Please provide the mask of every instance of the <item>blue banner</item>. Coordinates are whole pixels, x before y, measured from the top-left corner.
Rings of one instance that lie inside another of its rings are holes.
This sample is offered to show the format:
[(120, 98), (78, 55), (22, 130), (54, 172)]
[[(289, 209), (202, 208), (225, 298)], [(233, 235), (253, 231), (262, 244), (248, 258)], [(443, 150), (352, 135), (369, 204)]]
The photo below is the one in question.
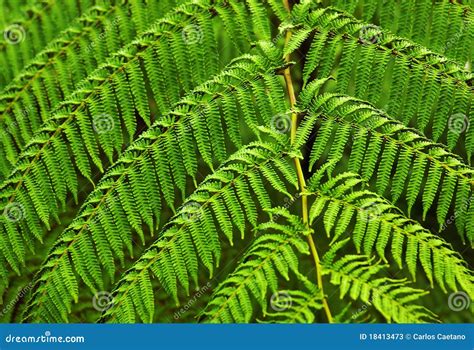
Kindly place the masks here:
[(0, 329), (0, 349), (142, 349), (146, 348), (157, 349), (204, 349), (208, 350), (253, 349), (269, 349), (274, 350), (285, 349), (381, 349), (385, 350), (394, 349), (448, 349), (453, 350), (457, 349), (470, 350), (474, 349), (474, 326), (470, 324), (389, 325), (376, 324), (352, 325), (331, 325), (323, 324), (301, 325), (209, 325), (169, 324), (137, 325), (49, 324), (28, 324), (24, 325), (10, 324), (1, 324)]

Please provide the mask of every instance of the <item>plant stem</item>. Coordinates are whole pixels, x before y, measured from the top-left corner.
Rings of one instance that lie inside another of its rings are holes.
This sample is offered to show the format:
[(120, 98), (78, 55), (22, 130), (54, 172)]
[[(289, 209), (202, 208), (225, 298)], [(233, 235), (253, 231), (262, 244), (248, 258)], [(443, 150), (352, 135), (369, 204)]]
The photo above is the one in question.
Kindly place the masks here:
[[(316, 271), (318, 288), (321, 290), (323, 297), (322, 301), (324, 310), (329, 323), (333, 323), (333, 320), (326, 297), (324, 293), (321, 266), (319, 257), (315, 243), (311, 234), (307, 234), (307, 238), (313, 257)], [(303, 221), (306, 226), (309, 226), (308, 213), (308, 202), (307, 195), (304, 194), (306, 186), (305, 180), (301, 164), (299, 158), (294, 158), (294, 161), (297, 173), (300, 190), (302, 194), (302, 215)], [(286, 67), (283, 73), (290, 101), (290, 105), (292, 110), (294, 109), (296, 102), (296, 97), (290, 69), (290, 65)], [(298, 117), (297, 113), (293, 111), (291, 114), (291, 124), (290, 139), (292, 144), (294, 143), (296, 136), (296, 132), (298, 125)], [(285, 37), (285, 47), (290, 39), (292, 34), (291, 30), (287, 30)], [(286, 9), (289, 13), (291, 10), (289, 0), (283, 0)], [(290, 55), (286, 55), (285, 58), (286, 62), (290, 62)]]

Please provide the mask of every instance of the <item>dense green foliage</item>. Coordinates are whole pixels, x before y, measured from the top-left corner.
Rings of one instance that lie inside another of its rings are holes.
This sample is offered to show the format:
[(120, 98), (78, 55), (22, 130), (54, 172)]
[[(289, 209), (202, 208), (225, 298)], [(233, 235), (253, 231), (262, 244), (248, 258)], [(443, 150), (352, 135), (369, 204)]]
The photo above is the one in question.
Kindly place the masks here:
[(0, 23), (5, 29), (0, 46), (0, 240), (0, 319), (4, 322), (401, 322), (468, 322), (474, 309), (474, 278), (472, 270), (474, 233), (474, 128), (469, 126), (473, 97), (474, 14), (471, 5), (463, 1), (311, 0), (203, 0), (25, 1), (2, 0)]

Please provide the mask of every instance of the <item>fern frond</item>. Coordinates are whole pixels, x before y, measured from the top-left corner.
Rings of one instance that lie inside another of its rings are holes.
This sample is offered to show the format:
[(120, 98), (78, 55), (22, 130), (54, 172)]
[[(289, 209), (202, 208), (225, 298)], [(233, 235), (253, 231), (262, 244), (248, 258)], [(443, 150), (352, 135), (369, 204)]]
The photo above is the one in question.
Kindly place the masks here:
[(348, 96), (327, 93), (315, 97), (306, 108), (300, 107), (302, 111), (307, 111), (308, 115), (305, 120), (305, 126), (299, 131), (298, 146), (308, 139), (312, 124), (317, 122), (319, 126), (310, 156), (310, 169), (318, 162), (325, 160), (333, 163), (333, 168), (338, 161), (343, 159), (347, 146), (350, 145), (350, 154), (347, 167), (349, 171), (359, 173), (367, 181), (375, 179), (377, 193), (384, 194), (390, 187), (391, 197), (395, 202), (404, 196), (408, 205), (409, 213), (419, 197), (423, 203), (423, 219), (436, 201), (435, 206), (439, 227), (444, 227), (447, 215), (451, 207), (456, 214), (456, 226), (462, 238), (466, 235), (469, 241), (474, 241), (474, 232), (469, 224), (469, 206), (471, 205), (474, 187), (474, 170), (463, 163), (460, 157), (448, 151), (445, 146), (426, 139), (417, 129), (405, 127), (368, 103)]
[(375, 251), (385, 262), (387, 258), (386, 250), (390, 249), (390, 255), (401, 270), (405, 263), (410, 274), (415, 280), (418, 262), (421, 266), (432, 286), (435, 280), (444, 292), (447, 286), (453, 290), (458, 290), (458, 285), (470, 295), (474, 295), (474, 278), (466, 263), (460, 254), (453, 250), (450, 244), (440, 237), (434, 235), (415, 221), (411, 220), (400, 214), (400, 210), (376, 194), (364, 189), (363, 182), (358, 176), (351, 173), (343, 173), (325, 182), (321, 181), (322, 173), (316, 173), (310, 180), (307, 191), (316, 197), (310, 209), (310, 224), (322, 218), (327, 235), (333, 235), (332, 242), (336, 241), (349, 231), (358, 253), (362, 252), (366, 255), (370, 255)]
[[(242, 257), (241, 261), (232, 273), (217, 287), (203, 313), (206, 322), (213, 323), (249, 323), (254, 315), (252, 299), (256, 300), (264, 315), (267, 313), (268, 291), (278, 297), (278, 274), (287, 280), (290, 279), (289, 271), (298, 275), (298, 255), (302, 254), (309, 255), (309, 248), (304, 239), (304, 234), (309, 234), (308, 229), (296, 216), (291, 215), (284, 209), (274, 213), (285, 217), (285, 224), (281, 224), (271, 221), (260, 225), (256, 228), (257, 236)], [(308, 307), (323, 306), (318, 302), (321, 298), (321, 293), (317, 293), (314, 287), (312, 298), (308, 300), (303, 300), (307, 294), (295, 291), (291, 294), (284, 294), (290, 298), (295, 297), (295, 303), (300, 304), (301, 310), (294, 315), (294, 320), (304, 317), (311, 318), (302, 308)]]
[[(120, 1), (112, 1), (109, 7), (95, 6), (78, 19), (76, 23), (63, 32), (33, 59), (0, 94), (0, 121), (2, 128), (0, 142), (0, 168), (4, 176), (8, 175), (12, 165), (16, 163), (19, 153), (31, 138), (34, 132), (40, 128), (41, 124), (50, 118), (50, 114), (61, 101), (79, 87), (81, 81), (96, 69), (108, 56), (133, 39), (138, 31), (166, 13), (176, 1), (160, 1), (158, 5), (147, 0), (133, 0), (122, 5)], [(142, 13), (146, 7), (148, 15), (143, 19)], [(73, 64), (75, 69), (71, 71), (66, 68)]]
[[(306, 18), (299, 21), (305, 25), (300, 31), (306, 33), (310, 28), (315, 34), (306, 58), (303, 75), (306, 84), (314, 73), (321, 78), (331, 75), (337, 75), (337, 83), (335, 88), (338, 92), (352, 94), (356, 97), (367, 100), (385, 109), (392, 115), (406, 124), (416, 122), (417, 128), (436, 141), (444, 139), (452, 150), (461, 138), (465, 141), (465, 148), (470, 161), (474, 151), (474, 135), (468, 125), (473, 95), (472, 90), (473, 75), (445, 57), (434, 53), (419, 45), (381, 30), (374, 34), (363, 34), (367, 25), (342, 12), (330, 8), (310, 11)], [(363, 35), (375, 35), (374, 42), (365, 40)], [(386, 83), (390, 81), (390, 90), (385, 89)], [(462, 120), (452, 120), (458, 115), (462, 116)], [(464, 127), (458, 125), (452, 126), (457, 123), (465, 123)], [(298, 33), (294, 37), (298, 40)]]
[(28, 5), (29, 0), (0, 0), (0, 5), (5, 10), (0, 13), (0, 27), (3, 28), (7, 27), (13, 20), (22, 16), (22, 11), (24, 7)]
[[(83, 86), (62, 103), (53, 117), (36, 133), (23, 152), (14, 171), (0, 187), (0, 211), (5, 212), (12, 205), (22, 208), (24, 215), (23, 220), (12, 221), (2, 215), (0, 231), (10, 233), (10, 241), (18, 242), (19, 247), (13, 247), (3, 234), (0, 240), (0, 250), (4, 251), (13, 267), (17, 270), (25, 249), (22, 238), (32, 251), (36, 239), (42, 241), (43, 225), (49, 228), (51, 217), (58, 219), (58, 214), (65, 205), (67, 194), (71, 192), (77, 203), (78, 180), (82, 177), (93, 183), (92, 175), (96, 168), (102, 172), (108, 160), (111, 164), (115, 156), (137, 131), (137, 115), (147, 126), (155, 119), (150, 116), (148, 96), (149, 92), (144, 82), (148, 78), (153, 86), (153, 93), (160, 111), (165, 114), (184, 92), (202, 82), (195, 80), (214, 74), (223, 61), (219, 62), (214, 41), (217, 31), (222, 32), (218, 26), (201, 26), (203, 41), (200, 46), (215, 54), (213, 59), (208, 59), (205, 66), (192, 65), (187, 62), (189, 46), (184, 39), (180, 30), (197, 20), (211, 20), (209, 9), (219, 5), (231, 12), (230, 6), (224, 1), (221, 5), (209, 4), (210, 0), (202, 0), (178, 7), (174, 12), (161, 20), (150, 30), (142, 33), (140, 37), (115, 55), (83, 82)], [(198, 146), (208, 164), (212, 164), (212, 150), (209, 143), (204, 143), (205, 139), (197, 135)], [(218, 124), (210, 125), (212, 140), (218, 148), (223, 132), (218, 132)], [(198, 134), (207, 129), (204, 120), (199, 120)], [(247, 11), (243, 4), (234, 4), (239, 11)], [(165, 96), (169, 99), (163, 106), (159, 98)], [(264, 92), (260, 89), (254, 93), (261, 98)], [(249, 118), (256, 115), (248, 110), (245, 115)], [(223, 159), (223, 152), (215, 154), (217, 159)], [(252, 26), (252, 19), (248, 15), (247, 26)], [(200, 72), (197, 79), (191, 76), (192, 72)], [(243, 25), (238, 19), (232, 26)], [(155, 59), (156, 55), (162, 57), (160, 63)], [(212, 123), (219, 122), (212, 118)]]
[[(144, 294), (140, 285), (142, 280), (147, 280), (152, 276), (156, 276), (164, 288), (176, 301), (179, 284), (187, 291), (191, 280), (196, 281), (199, 265), (203, 265), (212, 277), (214, 266), (219, 263), (221, 251), (219, 240), (219, 232), (232, 243), (234, 229), (244, 235), (246, 223), (255, 223), (259, 211), (273, 207), (263, 181), (267, 181), (269, 186), (279, 183), (283, 185), (282, 178), (296, 186), (296, 173), (289, 178), (278, 170), (284, 162), (288, 146), (279, 146), (274, 143), (255, 143), (244, 147), (232, 156), (217, 170), (208, 177), (185, 202), (173, 219), (163, 227), (158, 240), (146, 251), (116, 285), (114, 293), (114, 306), (104, 314), (102, 320), (110, 322), (134, 322), (136, 313), (141, 320), (146, 322), (150, 321), (154, 311), (152, 292), (147, 290)], [(197, 206), (199, 213), (196, 220), (189, 220), (190, 205)], [(255, 193), (254, 198), (249, 193)], [(145, 305), (144, 311), (141, 305)]]
[(270, 6), (273, 10), (275, 14), (279, 19), (283, 21), (284, 20), (288, 17), (288, 13), (282, 1), (276, 0), (266, 0)]
[[(457, 61), (462, 65), (473, 58), (472, 40), (474, 27), (474, 21), (472, 8), (466, 4), (462, 4), (456, 1), (445, 1), (433, 2), (429, 0), (410, 0), (399, 2), (387, 0), (365, 1), (363, 6), (356, 8), (357, 2), (334, 0), (329, 3), (337, 8), (346, 10), (361, 17), (364, 21), (369, 22), (376, 18), (379, 25), (402, 37), (410, 38), (420, 44)], [(399, 12), (403, 14), (402, 20), (397, 20)]]
[[(470, 167), (474, 154), (474, 128), (469, 124), (473, 100), (472, 43), (474, 35), (472, 6), (463, 1), (293, 0), (83, 0), (0, 0), (0, 27), (5, 30), (0, 37), (0, 300), (0, 322), (167, 322), (176, 321), (289, 323), (338, 322), (437, 322), (437, 313), (446, 321), (469, 321), (464, 313), (450, 314), (445, 302), (447, 292), (459, 291), (474, 299), (474, 276), (465, 244), (474, 244), (474, 170)], [(429, 287), (433, 312), (422, 307)], [(97, 305), (97, 299), (107, 294), (108, 304)], [(17, 289), (27, 286), (29, 291), (18, 298)], [(216, 284), (212, 293), (205, 294), (213, 280)], [(189, 296), (196, 287), (200, 295)]]
[(353, 303), (348, 303), (339, 313), (334, 316), (335, 323), (355, 323), (353, 322), (362, 323), (377, 323), (377, 318), (366, 309), (368, 308), (361, 308), (354, 310), (352, 314), (349, 313), (353, 307)]
[(65, 0), (60, 2), (53, 0), (35, 0), (20, 12), (22, 15), (17, 18), (10, 18), (7, 26), (1, 30), (3, 34), (0, 39), (0, 81), (0, 85), (4, 85), (10, 81), (27, 63), (36, 54), (62, 30), (68, 27), (83, 11), (88, 9), (96, 3), (96, 0), (87, 0), (81, 1), (80, 6), (77, 1), (71, 0)]
[[(305, 29), (313, 28), (316, 33), (323, 31), (328, 31), (334, 36), (346, 39), (355, 38), (368, 47), (374, 46), (381, 51), (387, 51), (394, 50), (393, 54), (397, 56), (402, 56), (413, 64), (418, 62), (422, 62), (439, 74), (447, 78), (452, 79), (458, 82), (468, 84), (472, 78), (472, 73), (467, 70), (456, 62), (449, 59), (409, 40), (399, 37), (384, 29), (380, 29), (380, 35), (373, 39), (363, 37), (362, 28), (369, 26), (368, 24), (360, 21), (347, 13), (331, 7), (322, 9), (317, 7), (309, 1), (304, 1), (302, 5), (297, 5), (293, 11), (297, 11), (298, 6), (308, 7), (297, 23), (303, 24)], [(375, 34), (371, 32), (368, 34)]]
[(354, 300), (359, 300), (363, 302), (374, 306), (383, 316), (389, 322), (394, 321), (398, 323), (413, 323), (432, 322), (437, 319), (434, 314), (424, 307), (412, 303), (429, 292), (409, 287), (405, 279), (394, 279), (387, 277), (380, 277), (386, 266), (380, 264), (373, 258), (357, 255), (346, 255), (338, 260), (334, 261), (334, 249), (331, 249), (323, 258), (322, 262), (323, 266), (323, 274), (331, 276), (330, 283), (339, 286), (339, 294), (341, 299), (347, 296)]
[[(42, 309), (51, 303), (50, 297), (59, 287), (54, 282), (62, 275), (62, 265), (71, 265), (88, 287), (94, 290), (103, 290), (102, 271), (113, 280), (115, 272), (114, 258), (118, 258), (123, 265), (126, 248), (132, 254), (133, 232), (138, 232), (141, 242), (145, 241), (142, 226), (147, 225), (153, 231), (159, 224), (162, 207), (174, 208), (176, 201), (176, 188), (185, 196), (188, 175), (196, 183), (197, 163), (193, 155), (201, 155), (212, 166), (219, 154), (228, 155), (228, 145), (233, 143), (238, 148), (243, 143), (240, 129), (257, 131), (253, 123), (265, 125), (269, 123), (272, 115), (281, 113), (283, 106), (273, 101), (284, 101), (284, 94), (278, 87), (278, 79), (272, 74), (278, 67), (272, 67), (270, 62), (262, 57), (246, 55), (238, 59), (226, 70), (196, 89), (194, 93), (186, 96), (173, 111), (156, 123), (133, 143), (107, 172), (87, 199), (77, 217), (56, 242), (38, 274), (31, 308), (35, 314), (42, 315)], [(242, 197), (249, 195), (247, 186), (238, 181), (235, 189)], [(64, 304), (69, 305), (78, 294), (69, 292), (61, 297)], [(223, 142), (215, 142), (216, 135), (221, 135), (224, 128), (229, 129), (229, 137)], [(256, 92), (268, 88), (272, 94), (252, 101)], [(77, 286), (76, 276), (70, 275), (71, 281), (63, 279), (64, 286)], [(92, 245), (100, 246), (99, 251), (88, 251), (88, 257), (79, 255)], [(249, 114), (239, 118), (238, 108), (247, 105)], [(254, 111), (262, 111), (267, 109), (268, 113), (257, 116)], [(243, 203), (248, 210), (256, 210), (248, 203)], [(241, 127), (238, 119), (248, 120)], [(225, 221), (225, 213), (219, 212), (215, 215), (224, 215), (220, 219)], [(256, 224), (253, 217), (251, 223)]]
[(277, 312), (268, 312), (264, 320), (265, 323), (299, 323), (297, 324), (306, 323), (313, 323), (315, 319), (315, 315), (323, 306), (321, 301), (322, 297), (321, 293), (317, 288), (317, 287), (310, 283), (305, 283), (306, 290), (286, 290), (282, 292), (282, 296), (280, 296), (283, 305), (279, 307), (277, 305)]

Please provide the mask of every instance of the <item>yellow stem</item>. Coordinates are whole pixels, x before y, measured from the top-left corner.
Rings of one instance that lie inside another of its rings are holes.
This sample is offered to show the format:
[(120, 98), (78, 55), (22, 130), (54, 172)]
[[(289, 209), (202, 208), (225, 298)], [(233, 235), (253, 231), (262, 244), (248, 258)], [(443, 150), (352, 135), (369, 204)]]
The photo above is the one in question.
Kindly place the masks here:
[[(329, 323), (333, 323), (333, 320), (326, 297), (324, 293), (321, 266), (319, 257), (315, 243), (311, 234), (308, 234), (307, 239), (313, 256), (316, 272), (317, 284), (323, 295), (323, 299), (322, 300), (324, 309)], [(290, 69), (290, 65), (286, 67), (283, 73), (290, 101), (291, 110), (293, 110), (296, 103), (296, 97)], [(306, 184), (301, 164), (299, 158), (294, 158), (294, 161), (301, 193), (305, 193)], [(296, 132), (298, 125), (298, 115), (293, 111), (291, 115), (291, 132), (290, 137), (291, 143), (294, 143), (296, 136)], [(303, 221), (306, 226), (309, 226), (308, 213), (308, 202), (307, 195), (302, 194), (302, 213)], [(285, 47), (290, 39), (292, 34), (290, 30), (287, 30), (285, 37)], [(291, 10), (290, 5), (288, 0), (283, 0), (285, 8), (289, 13)], [(290, 62), (290, 57), (288, 54), (285, 58), (287, 63)]]

